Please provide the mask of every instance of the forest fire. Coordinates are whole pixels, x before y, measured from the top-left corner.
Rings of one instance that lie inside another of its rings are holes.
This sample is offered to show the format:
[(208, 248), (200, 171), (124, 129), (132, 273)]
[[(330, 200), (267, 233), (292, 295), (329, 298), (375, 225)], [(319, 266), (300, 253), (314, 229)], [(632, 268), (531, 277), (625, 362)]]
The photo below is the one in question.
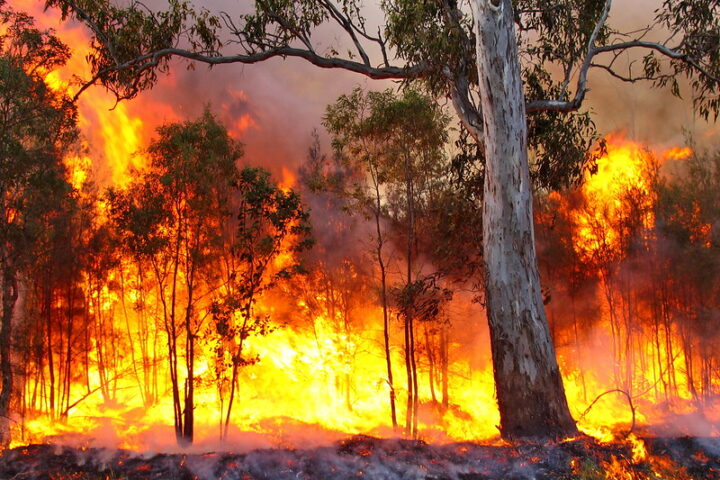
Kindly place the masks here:
[[(713, 380), (695, 378), (692, 373), (709, 360), (703, 355), (694, 356), (691, 352), (699, 338), (694, 338), (690, 327), (673, 318), (674, 289), (683, 289), (668, 273), (661, 270), (670, 264), (675, 251), (667, 232), (673, 222), (681, 222), (687, 230), (685, 240), (700, 250), (711, 248), (711, 226), (700, 212), (699, 200), (689, 199), (689, 216), (682, 219), (659, 208), (674, 188), (669, 185), (675, 180), (662, 178), (659, 167), (667, 161), (692, 158), (694, 154), (689, 148), (674, 148), (655, 154), (645, 146), (615, 135), (608, 138), (607, 154), (598, 160), (597, 173), (589, 176), (578, 190), (567, 195), (551, 194), (540, 215), (540, 224), (547, 228), (570, 228), (572, 240), (569, 264), (559, 268), (581, 269), (580, 275), (557, 291), (570, 300), (571, 312), (556, 310), (550, 302), (549, 309), (566, 328), (556, 334), (556, 341), (569, 347), (562, 353), (567, 362), (565, 372), (577, 367), (577, 377), (564, 383), (579, 405), (603, 391), (611, 391), (612, 400), (602, 412), (587, 412), (586, 425), (580, 420), (580, 429), (602, 439), (602, 431), (609, 433), (608, 425), (624, 423), (632, 427), (667, 422), (665, 426), (675, 433), (717, 435), (717, 409), (713, 407)], [(590, 324), (578, 324), (578, 316), (587, 316), (587, 307), (598, 310)], [(586, 364), (580, 353), (584, 348), (592, 352), (594, 368)], [(568, 273), (556, 270), (553, 274), (558, 280)], [(597, 365), (597, 358), (603, 358), (603, 368)], [(588, 381), (587, 372), (593, 372), (594, 378)], [(587, 298), (587, 288), (595, 292)], [(573, 358), (580, 362), (572, 368)], [(676, 424), (670, 418), (675, 415)]]
[[(84, 465), (96, 472), (117, 471), (134, 478), (299, 478), (355, 478), (507, 478), (656, 478), (637, 473), (682, 471), (686, 478), (719, 478), (718, 441), (720, 422), (716, 287), (693, 273), (696, 266), (718, 262), (717, 160), (707, 160), (687, 146), (655, 150), (615, 132), (606, 138), (606, 151), (576, 187), (536, 195), (535, 225), (547, 314), (570, 409), (582, 435), (549, 444), (513, 446), (500, 439), (500, 425), (486, 316), (476, 288), (432, 272), (432, 252), (421, 252), (422, 232), (403, 231), (402, 222), (416, 213), (385, 218), (387, 258), (366, 246), (381, 234), (351, 239), (375, 228), (368, 210), (350, 218), (351, 202), (311, 186), (308, 173), (273, 159), (273, 176), (261, 169), (240, 166), (258, 160), (244, 156), (239, 141), (253, 134), (259, 123), (249, 114), (234, 116), (231, 101), (252, 101), (239, 89), (213, 113), (188, 121), (174, 106), (148, 97), (116, 103), (113, 94), (90, 87), (78, 99), (80, 146), (64, 155), (65, 176), (77, 203), (51, 217), (55, 229), (22, 279), (16, 329), (10, 450), (0, 460), (0, 468), (19, 476), (25, 463), (43, 460), (51, 478), (62, 478), (68, 465)], [(74, 53), (63, 68), (42, 73), (50, 89), (71, 95), (79, 90), (71, 77), (87, 70), (88, 36), (81, 28), (60, 23), (60, 35)], [(404, 299), (414, 274), (425, 298), (409, 331)], [(52, 11), (41, 12), (33, 1), (16, 2), (49, 26), (58, 20)], [(160, 85), (171, 88), (176, 78), (168, 75)], [(682, 444), (678, 436), (700, 437)]]
[[(261, 362), (243, 368), (241, 379), (242, 398), (234, 413), (233, 429), (266, 435), (266, 444), (294, 444), (314, 429), (321, 438), (339, 438), (348, 433), (391, 435), (382, 375), (384, 359), (380, 347), (381, 312), (364, 295), (362, 290), (336, 292), (308, 284), (299, 288), (305, 297), (297, 297), (289, 307), (285, 297), (280, 310), (270, 297), (257, 307), (270, 315), (294, 318), (288, 326), (251, 340), (252, 351)], [(164, 368), (167, 361), (157, 346), (163, 344), (161, 326), (142, 316), (141, 297), (152, 293), (143, 290), (130, 259), (126, 259), (114, 270), (107, 272), (102, 285), (82, 284), (88, 294), (87, 315), (93, 318), (90, 333), (109, 337), (90, 339), (81, 365), (76, 365), (78, 352), (52, 352), (56, 366), (56, 386), (48, 385), (50, 365), (37, 365), (25, 383), (25, 412), (13, 445), (50, 441), (108, 444), (137, 450), (167, 448), (174, 443), (157, 432), (169, 428), (170, 397)], [(624, 254), (624, 222), (636, 212), (626, 212), (628, 195), (637, 195), (632, 206), (642, 213), (638, 225), (646, 233), (653, 229), (651, 181), (655, 157), (643, 146), (618, 136), (608, 138), (608, 154), (598, 160), (598, 173), (588, 177), (579, 191), (584, 203), (581, 209), (570, 208), (561, 193), (549, 196), (561, 205), (559, 212), (573, 218), (573, 246), (581, 262), (620, 261)], [(421, 437), (432, 441), (487, 441), (496, 438), (498, 421), (490, 363), (478, 367), (476, 359), (490, 356), (457, 338), (450, 340), (449, 408), (439, 415), (430, 394), (427, 372), (421, 371), (421, 399), (423, 406)], [(574, 413), (580, 414), (597, 395), (622, 386), (628, 394), (651, 385), (655, 391), (662, 378), (656, 371), (636, 371), (633, 363), (617, 367), (618, 382), (609, 372), (584, 366), (581, 379), (572, 360), (572, 348), (559, 348), (566, 387)], [(638, 409), (621, 393), (600, 400), (579, 422), (582, 431), (607, 439), (631, 424), (662, 421), (663, 398), (633, 397)], [(131, 180), (122, 159), (134, 158), (152, 132), (140, 117), (129, 117), (122, 103), (106, 114), (100, 150), (113, 166), (111, 181), (122, 189)], [(195, 373), (197, 379), (195, 415), (198, 438), (215, 439), (220, 400), (212, 379), (215, 344), (210, 341), (198, 345)], [(594, 327), (594, 335), (622, 336), (624, 327), (600, 292), (602, 317)], [(90, 177), (93, 166), (89, 156), (70, 156), (66, 161), (71, 168), (73, 185), (79, 190)], [(604, 355), (602, 365), (617, 365), (625, 356), (653, 354), (654, 345), (634, 344), (638, 351), (616, 348), (615, 357)], [(677, 391), (672, 402), (691, 400), (687, 384), (674, 378)], [(470, 315), (480, 315), (478, 307), (460, 299), (452, 308)], [(282, 189), (289, 190), (297, 180), (283, 167)], [(276, 269), (290, 261), (287, 252), (275, 257)], [(665, 154), (669, 158), (688, 156), (688, 152), (674, 149)], [(341, 309), (343, 302), (352, 304), (352, 322)], [(400, 350), (395, 350), (393, 362), (399, 370), (402, 363)], [(486, 335), (480, 321), (471, 339)], [(48, 398), (60, 398), (60, 407), (49, 408)], [(87, 102), (104, 104), (108, 99), (96, 100), (90, 92)], [(58, 298), (56, 308), (63, 309), (63, 300)], [(562, 331), (555, 333), (560, 338), (571, 333)], [(60, 332), (60, 345), (68, 345)], [(73, 371), (82, 365), (83, 374)], [(401, 338), (399, 329), (391, 336)]]

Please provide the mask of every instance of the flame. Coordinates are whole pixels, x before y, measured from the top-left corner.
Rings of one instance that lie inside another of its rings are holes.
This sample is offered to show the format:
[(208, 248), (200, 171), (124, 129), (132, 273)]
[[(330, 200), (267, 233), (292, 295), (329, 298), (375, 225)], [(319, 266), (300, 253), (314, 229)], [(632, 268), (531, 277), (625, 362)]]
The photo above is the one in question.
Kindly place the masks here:
[(686, 146), (684, 147), (673, 147), (664, 151), (662, 155), (665, 159), (670, 160), (681, 160), (689, 158), (694, 154), (692, 148)]
[[(257, 311), (277, 319), (272, 333), (247, 339), (249, 353), (261, 360), (241, 370), (239, 383), (240, 399), (234, 412), (232, 438), (239, 442), (250, 433), (263, 435), (255, 444), (296, 445), (313, 438), (333, 438), (355, 433), (395, 436), (390, 421), (381, 310), (372, 296), (352, 291), (354, 304), (340, 309), (328, 290), (307, 283), (300, 285), (307, 291), (291, 301), (268, 297), (260, 300)], [(162, 351), (167, 338), (153, 309), (161, 299), (127, 257), (105, 279), (83, 279), (88, 301), (86, 333), (91, 340), (86, 358), (67, 369), (65, 385), (48, 386), (50, 375), (63, 363), (62, 351), (49, 354), (56, 367), (42, 363), (23, 386), (27, 403), (22, 421), (17, 423), (13, 445), (56, 440), (101, 443), (132, 449), (170, 448), (174, 441), (167, 355)], [(579, 192), (583, 208), (576, 208), (564, 194), (554, 192), (548, 197), (573, 218), (573, 247), (582, 261), (597, 265), (622, 258), (630, 238), (629, 220), (650, 240), (655, 222), (652, 167), (660, 159), (684, 159), (692, 155), (690, 148), (671, 148), (657, 155), (617, 133), (609, 138), (607, 154), (598, 160), (597, 174), (587, 176)], [(497, 441), (499, 421), (486, 327), (465, 322), (450, 331), (448, 342), (448, 405), (442, 407), (436, 366), (434, 383), (430, 381), (431, 357), (420, 348), (420, 436), (427, 441)], [(583, 414), (594, 397), (619, 386), (617, 377), (628, 374), (618, 363), (632, 365), (635, 377), (624, 387), (657, 385), (664, 373), (635, 367), (636, 360), (609, 347), (617, 328), (631, 329), (612, 320), (613, 300), (599, 294), (600, 322), (586, 348), (595, 365), (576, 361), (577, 353), (559, 341), (558, 354), (568, 399), (582, 431), (603, 441), (613, 441), (632, 424), (644, 425), (664, 406), (662, 398), (638, 399), (629, 392), (633, 405), (621, 393), (605, 395)], [(104, 184), (124, 188), (131, 179), (131, 171), (147, 166), (142, 153), (158, 124), (182, 118), (169, 106), (144, 95), (131, 102), (115, 104), (109, 93), (91, 87), (80, 99), (80, 126), (87, 143), (87, 154), (66, 157), (71, 184), (78, 190), (105, 168)], [(213, 362), (218, 340), (200, 339), (196, 353), (196, 433), (200, 443), (217, 438), (221, 408)], [(66, 68), (45, 74), (47, 83), (72, 94), (78, 87), (71, 81), (73, 73), (87, 74), (88, 34), (77, 26), (59, 23), (58, 30), (73, 49), (73, 56)], [(399, 417), (403, 421), (403, 389), (402, 327), (393, 321), (391, 355)], [(644, 344), (631, 347), (633, 351), (654, 352), (678, 370), (684, 368), (682, 355), (671, 347)], [(453, 304), (455, 318), (471, 319), (484, 317), (479, 306), (460, 294)], [(230, 128), (235, 137), (258, 127), (250, 113), (241, 113)], [(40, 12), (34, 1), (21, 0), (18, 4), (49, 25), (58, 23), (53, 12)], [(286, 192), (298, 185), (294, 172), (283, 165), (278, 186)], [(607, 478), (630, 478), (621, 461), (615, 459), (607, 465)], [(288, 244), (272, 263), (279, 270), (295, 261)], [(643, 442), (630, 435), (635, 463), (648, 457)], [(50, 406), (50, 395), (64, 396), (66, 412)], [(678, 384), (678, 400), (691, 400), (690, 386)], [(710, 225), (697, 233), (697, 241), (709, 245)], [(232, 91), (231, 101), (247, 101), (244, 91)], [(639, 214), (628, 220), (628, 201)], [(102, 213), (107, 206), (98, 202), (97, 209)], [(172, 86), (174, 77), (162, 80)]]
[(600, 255), (619, 256), (624, 236), (627, 232), (623, 232), (621, 218), (630, 195), (634, 196), (639, 203), (637, 206), (642, 216), (640, 220), (641, 226), (646, 229), (652, 228), (654, 221), (651, 207), (654, 203), (650, 195), (651, 187), (647, 172), (654, 160), (651, 153), (638, 143), (625, 140), (622, 135), (614, 135), (607, 138), (607, 154), (597, 160), (597, 173), (586, 176), (581, 192), (585, 201), (586, 209), (576, 215), (577, 228), (574, 243), (576, 249), (581, 256), (587, 259)]
[[(655, 209), (659, 167), (666, 161), (687, 158), (694, 154), (688, 147), (677, 147), (654, 152), (643, 144), (626, 139), (621, 132), (607, 137), (607, 153), (598, 159), (596, 174), (588, 174), (576, 192), (551, 193), (547, 200), (555, 207), (549, 214), (565, 216), (570, 224), (572, 247), (584, 269), (595, 273), (599, 284), (595, 292), (593, 313), (599, 319), (580, 341), (576, 325), (560, 333), (558, 354), (570, 405), (575, 410), (580, 430), (604, 442), (616, 441), (624, 428), (661, 422), (670, 414), (685, 415), (695, 411), (697, 398), (687, 376), (674, 375), (671, 381), (669, 371), (687, 372), (692, 366), (682, 350), (683, 341), (676, 325), (658, 326), (660, 312), (650, 311), (636, 291), (652, 287), (652, 280), (635, 273), (632, 266), (623, 266), (623, 262), (635, 252), (651, 252), (657, 249)], [(711, 247), (712, 225), (700, 222), (700, 206), (694, 203), (691, 212), (677, 212), (679, 223), (687, 224), (692, 242)], [(554, 304), (549, 305), (551, 319), (555, 315), (568, 316), (568, 306), (577, 315), (574, 304)], [(647, 455), (640, 441), (631, 435), (629, 439), (636, 463)], [(673, 394), (662, 393), (658, 385), (672, 381)], [(705, 414), (714, 418), (718, 414), (707, 407)], [(647, 358), (662, 365), (661, 370)]]
[[(181, 118), (170, 105), (153, 101), (148, 94), (141, 94), (137, 102), (117, 102), (112, 93), (96, 86), (85, 91), (78, 99), (79, 120), (78, 125), (87, 144), (99, 150), (91, 153), (95, 165), (101, 165), (103, 170), (96, 178), (103, 187), (112, 186), (124, 187), (130, 180), (132, 170), (145, 166), (145, 159), (141, 154), (142, 148), (147, 145), (155, 128), (165, 122), (177, 121)], [(12, 7), (30, 13), (42, 28), (52, 28), (60, 39), (71, 47), (72, 54), (66, 66), (45, 73), (45, 81), (53, 89), (66, 92), (71, 97), (75, 95), (81, 86), (81, 79), (91, 79), (90, 67), (85, 59), (90, 53), (90, 35), (80, 24), (73, 22), (61, 22), (55, 10), (42, 10), (42, 5), (32, 0), (17, 0)], [(160, 81), (165, 85), (172, 85), (173, 76), (166, 76)]]

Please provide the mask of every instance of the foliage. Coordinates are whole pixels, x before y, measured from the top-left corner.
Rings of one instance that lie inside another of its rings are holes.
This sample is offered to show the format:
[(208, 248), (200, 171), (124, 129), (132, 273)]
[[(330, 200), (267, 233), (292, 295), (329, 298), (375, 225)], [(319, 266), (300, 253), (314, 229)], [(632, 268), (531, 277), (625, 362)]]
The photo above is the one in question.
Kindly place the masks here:
[[(392, 90), (363, 92), (358, 86), (349, 95), (343, 95), (332, 105), (328, 107), (323, 122), (330, 133), (336, 156), (348, 170), (362, 173), (350, 177), (350, 183), (342, 193), (354, 202), (359, 210), (366, 209), (375, 210), (384, 215), (387, 203), (377, 204), (376, 186), (388, 189), (388, 195), (401, 195), (407, 175), (412, 175), (417, 182), (421, 177), (430, 182), (441, 166), (442, 152), (446, 142), (448, 118), (444, 112), (431, 102), (429, 98), (416, 90), (408, 90), (398, 97)], [(408, 154), (411, 158), (413, 172), (407, 172), (405, 161)]]
[(431, 276), (427, 276), (404, 285), (393, 289), (391, 293), (395, 301), (395, 305), (400, 315), (404, 318), (410, 316), (422, 322), (432, 322), (440, 319), (444, 309), (452, 298), (453, 292), (447, 288), (443, 288), (437, 284), (437, 278)]
[(720, 96), (717, 91), (720, 81), (720, 6), (717, 1), (697, 0), (664, 0), (661, 8), (656, 11), (657, 21), (665, 28), (680, 38), (676, 50), (680, 54), (672, 58), (669, 68), (670, 74), (660, 74), (668, 70), (663, 68), (660, 55), (654, 50), (644, 57), (644, 72), (647, 77), (653, 79), (655, 85), (663, 87), (670, 84), (672, 93), (678, 97), (682, 94), (676, 78), (686, 76), (690, 82), (694, 106), (702, 117), (717, 119), (720, 112)]
[[(152, 87), (158, 79), (158, 73), (166, 73), (169, 68), (169, 55), (157, 55), (156, 52), (176, 47), (179, 35), (186, 36), (187, 46), (198, 53), (214, 54), (222, 43), (217, 36), (219, 20), (204, 9), (197, 10), (186, 0), (170, 0), (164, 11), (152, 11), (142, 2), (133, 0), (121, 6), (95, 0), (82, 0), (71, 2), (48, 0), (46, 6), (60, 8), (63, 20), (74, 14), (81, 20), (91, 22), (94, 36), (91, 47), (96, 52), (104, 51), (103, 55), (91, 55), (88, 59), (96, 78), (102, 80), (103, 85), (115, 94), (118, 99), (133, 98), (139, 91)], [(142, 57), (148, 63), (138, 64), (135, 60)], [(116, 65), (125, 65), (117, 70)]]
[(65, 170), (60, 158), (77, 137), (75, 105), (61, 92), (54, 91), (46, 84), (43, 76), (52, 69), (64, 64), (68, 57), (68, 48), (49, 32), (36, 29), (32, 18), (24, 13), (15, 12), (5, 6), (3, 1), (0, 5), (0, 21), (6, 32), (0, 36), (0, 207), (0, 236), (2, 240), (4, 260), (20, 261), (20, 256), (32, 258), (32, 244), (43, 234), (45, 214), (55, 208), (71, 188), (65, 180)]
[[(158, 72), (167, 72), (169, 58), (174, 55), (213, 65), (225, 63), (255, 63), (275, 56), (303, 58), (324, 68), (343, 68), (377, 78), (400, 78), (407, 83), (419, 78), (433, 97), (445, 96), (451, 98), (460, 119), (475, 141), (482, 143), (482, 113), (479, 109), (476, 58), (471, 0), (420, 2), (405, 0), (385, 0), (379, 5), (385, 17), (376, 31), (361, 2), (257, 0), (252, 11), (234, 16), (226, 12), (209, 12), (184, 1), (174, 0), (166, 10), (154, 11), (135, 1), (122, 8), (105, 1), (74, 0), (48, 0), (48, 5), (60, 7), (64, 16), (74, 16), (88, 23), (95, 35), (91, 60), (96, 79), (125, 99), (155, 84)], [(536, 154), (535, 180), (543, 187), (556, 188), (577, 182), (586, 164), (592, 169), (593, 158), (586, 153), (598, 137), (589, 112), (580, 110), (587, 92), (587, 74), (590, 69), (602, 69), (619, 80), (630, 82), (646, 80), (658, 87), (669, 86), (672, 93), (680, 96), (679, 77), (688, 77), (696, 109), (705, 118), (717, 115), (719, 106), (717, 93), (720, 80), (719, 14), (716, 2), (705, 0), (665, 0), (649, 26), (633, 32), (620, 32), (607, 22), (609, 3), (604, 0), (560, 0), (550, 3), (537, 0), (513, 0), (513, 7), (528, 110), (532, 114), (529, 119), (530, 147)], [(621, 70), (615, 59), (632, 49), (645, 52), (641, 72)], [(334, 27), (340, 42), (321, 48), (318, 32)], [(663, 28), (670, 33), (666, 42), (652, 42), (644, 39), (651, 30)]]
[(281, 281), (288, 280), (304, 270), (296, 258), (297, 254), (311, 247), (313, 243), (310, 233), (309, 217), (298, 195), (291, 190), (284, 190), (270, 181), (270, 174), (262, 169), (246, 167), (239, 174), (233, 186), (235, 201), (233, 207), (233, 221), (226, 226), (230, 229), (223, 245), (223, 262), (226, 268), (224, 284), (212, 302), (210, 310), (217, 339), (215, 371), (225, 420), (221, 425), (222, 437), (226, 439), (235, 395), (239, 368), (256, 363), (260, 358), (247, 356), (245, 342), (250, 336), (262, 336), (268, 334), (273, 328), (268, 314), (255, 312), (255, 304), (260, 296)]
[[(285, 191), (272, 183), (269, 173), (261, 169), (246, 167), (240, 173), (234, 188), (238, 199), (237, 222), (233, 224), (234, 231), (226, 251), (230, 258), (225, 262), (230, 265), (225, 291), (212, 302), (211, 310), (216, 330), (222, 341), (216, 352), (221, 359), (230, 354), (229, 366), (240, 366), (253, 363), (258, 359), (243, 359), (242, 342), (252, 335), (266, 335), (271, 328), (268, 315), (255, 315), (254, 306), (257, 300), (263, 293), (277, 284), (303, 272), (302, 265), (296, 261), (296, 254), (311, 247), (313, 242), (308, 221), (309, 216), (297, 194), (291, 190)], [(289, 260), (281, 259), (280, 255), (289, 255)]]
[(161, 258), (170, 259), (173, 251), (186, 246), (194, 261), (206, 264), (212, 247), (217, 245), (220, 240), (217, 217), (226, 214), (230, 188), (237, 177), (235, 162), (242, 154), (242, 148), (230, 139), (225, 130), (207, 110), (201, 119), (180, 124), (170, 124), (158, 128), (159, 138), (152, 143), (147, 151), (150, 161), (147, 170), (135, 173), (135, 179), (127, 189), (109, 189), (108, 194), (111, 215), (116, 227), (122, 234), (123, 242), (130, 252), (142, 259)]

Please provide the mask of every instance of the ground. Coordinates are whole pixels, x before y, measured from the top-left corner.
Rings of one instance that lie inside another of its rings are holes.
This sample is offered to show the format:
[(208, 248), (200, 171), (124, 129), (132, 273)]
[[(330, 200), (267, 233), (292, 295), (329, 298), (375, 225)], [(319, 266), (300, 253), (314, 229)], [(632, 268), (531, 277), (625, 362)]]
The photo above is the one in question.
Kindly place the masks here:
[(299, 480), (338, 480), (364, 478), (376, 480), (551, 480), (575, 479), (582, 480), (619, 479), (627, 480), (693, 479), (720, 479), (720, 438), (702, 438), (644, 439), (649, 454), (644, 460), (633, 461), (632, 445), (624, 442), (601, 444), (587, 437), (551, 444), (483, 445), (460, 443), (439, 446), (417, 441), (356, 436), (330, 446), (310, 449), (264, 449), (242, 454), (223, 452), (187, 455), (179, 454), (144, 454), (128, 451), (91, 448), (79, 449), (54, 445), (32, 445), (9, 450), (0, 457), (0, 478), (18, 480), (148, 480), (152, 479), (205, 480)]

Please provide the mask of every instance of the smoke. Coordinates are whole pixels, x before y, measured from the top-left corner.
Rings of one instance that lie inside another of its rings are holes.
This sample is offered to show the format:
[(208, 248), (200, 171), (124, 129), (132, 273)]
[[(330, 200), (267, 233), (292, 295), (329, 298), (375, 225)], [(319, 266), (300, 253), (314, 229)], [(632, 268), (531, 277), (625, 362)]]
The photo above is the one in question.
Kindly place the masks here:
[[(673, 145), (683, 144), (688, 134), (702, 144), (714, 127), (693, 112), (690, 89), (686, 81), (680, 79), (682, 98), (673, 97), (669, 88), (653, 88), (650, 82), (641, 81), (634, 84), (623, 82), (603, 71), (591, 69), (588, 82), (589, 89), (586, 106), (591, 110), (599, 131), (604, 134), (615, 131), (626, 131), (628, 138), (659, 147)], [(635, 1), (614, 2), (608, 22), (620, 31), (636, 32), (653, 23), (655, 11), (663, 6), (661, 0), (641, 0)], [(642, 58), (647, 52), (638, 49), (622, 55), (613, 63), (620, 74), (627, 74), (630, 68), (637, 75), (642, 74)], [(664, 41), (668, 34), (657, 27), (644, 39), (648, 41)], [(609, 53), (607, 57), (600, 57), (604, 62), (611, 59)]]

